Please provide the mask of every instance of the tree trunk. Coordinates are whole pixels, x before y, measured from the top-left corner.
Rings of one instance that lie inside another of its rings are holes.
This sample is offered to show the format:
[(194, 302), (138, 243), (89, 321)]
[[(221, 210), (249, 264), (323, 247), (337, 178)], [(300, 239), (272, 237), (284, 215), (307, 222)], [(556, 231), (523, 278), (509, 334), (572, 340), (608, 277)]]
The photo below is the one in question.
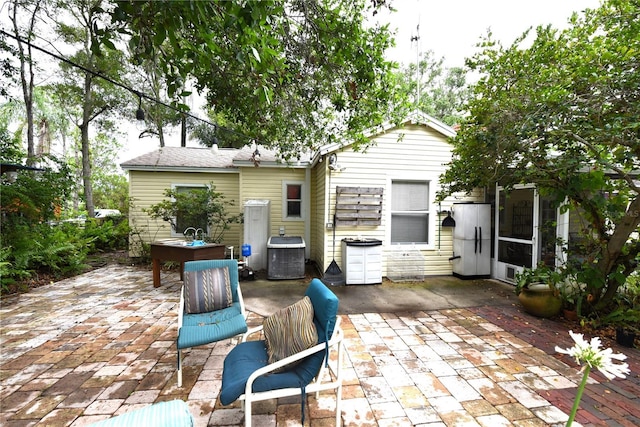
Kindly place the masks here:
[[(623, 249), (632, 233), (637, 232), (640, 226), (640, 197), (636, 197), (629, 205), (622, 219), (616, 223), (614, 232), (610, 237), (604, 250), (602, 258), (598, 264), (598, 269), (606, 279), (605, 294), (600, 296), (597, 304), (597, 308), (601, 308), (606, 306), (612, 301), (616, 294), (618, 289), (621, 284), (614, 278), (608, 277), (620, 264), (620, 257), (623, 256)], [(622, 263), (626, 270), (628, 266), (627, 263)], [(631, 258), (634, 258), (633, 253)]]
[[(20, 55), (20, 76), (27, 122), (27, 165), (34, 164), (35, 153), (34, 140), (33, 106), (34, 76), (32, 51), (30, 45), (27, 45), (26, 51), (19, 32), (17, 16), (17, 10), (20, 6), (18, 1), (13, 1), (13, 8), (11, 18), (15, 35), (17, 36), (17, 44)], [(34, 2), (34, 8), (30, 18), (27, 36), (28, 40), (32, 38), (37, 14), (40, 9), (40, 1)]]
[(81, 126), (80, 124), (81, 136), (82, 160), (82, 174), (86, 209), (88, 213), (89, 217), (94, 217), (95, 213), (91, 177), (91, 169), (90, 150), (89, 131), (92, 97), (91, 87), (92, 79), (89, 73), (85, 73), (84, 90), (83, 115)]

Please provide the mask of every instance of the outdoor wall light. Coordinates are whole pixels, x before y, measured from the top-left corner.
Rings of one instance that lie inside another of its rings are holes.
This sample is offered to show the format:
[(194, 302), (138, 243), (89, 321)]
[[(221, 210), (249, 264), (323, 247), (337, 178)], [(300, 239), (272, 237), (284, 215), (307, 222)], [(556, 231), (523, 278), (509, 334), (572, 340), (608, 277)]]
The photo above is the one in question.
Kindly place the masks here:
[(260, 160), (261, 156), (257, 146), (256, 147), (254, 151), (251, 156), (251, 160), (254, 164), (255, 167), (258, 167), (260, 164)]
[(138, 108), (136, 112), (136, 119), (140, 121), (144, 121), (145, 119), (145, 114), (142, 108), (141, 107), (141, 96), (138, 92), (139, 102)]

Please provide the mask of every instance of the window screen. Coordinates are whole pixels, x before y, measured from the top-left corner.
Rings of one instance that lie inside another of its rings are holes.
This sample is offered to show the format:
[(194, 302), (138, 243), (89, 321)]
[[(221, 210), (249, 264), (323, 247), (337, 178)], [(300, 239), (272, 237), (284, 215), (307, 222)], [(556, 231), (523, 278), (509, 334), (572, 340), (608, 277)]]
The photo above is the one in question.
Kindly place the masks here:
[(429, 207), (429, 182), (425, 181), (392, 181), (391, 209), (391, 242), (396, 244), (409, 243), (428, 243)]

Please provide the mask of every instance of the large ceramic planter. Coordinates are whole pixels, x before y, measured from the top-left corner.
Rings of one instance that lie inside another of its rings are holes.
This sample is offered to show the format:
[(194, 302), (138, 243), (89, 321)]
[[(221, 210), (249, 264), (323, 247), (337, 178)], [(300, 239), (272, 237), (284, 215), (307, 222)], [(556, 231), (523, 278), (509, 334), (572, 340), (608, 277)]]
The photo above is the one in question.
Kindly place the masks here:
[(518, 296), (518, 298), (527, 313), (540, 317), (547, 318), (558, 315), (562, 307), (562, 301), (548, 285), (544, 284), (533, 284), (525, 288), (524, 287)]

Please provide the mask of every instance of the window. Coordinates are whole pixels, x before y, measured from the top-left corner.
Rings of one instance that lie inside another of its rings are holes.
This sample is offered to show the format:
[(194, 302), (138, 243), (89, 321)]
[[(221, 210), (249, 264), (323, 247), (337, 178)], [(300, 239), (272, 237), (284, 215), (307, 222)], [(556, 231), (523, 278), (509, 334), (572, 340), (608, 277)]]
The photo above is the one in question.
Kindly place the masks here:
[(284, 219), (302, 219), (302, 196), (303, 188), (302, 183), (286, 182), (283, 185), (283, 189), (284, 195), (283, 200), (284, 204), (283, 209)]
[[(207, 216), (205, 212), (195, 214), (192, 212), (182, 212), (178, 210), (176, 217), (175, 235), (182, 236), (185, 229), (190, 227), (203, 229), (204, 233), (208, 233)], [(189, 186), (174, 186), (176, 192), (181, 195), (193, 192), (195, 197), (196, 192), (206, 191), (204, 190), (208, 189), (204, 186), (197, 186), (193, 185)]]
[(392, 181), (391, 208), (391, 243), (395, 244), (412, 243), (420, 243), (424, 244), (428, 243), (429, 233), (429, 181), (405, 181)]

